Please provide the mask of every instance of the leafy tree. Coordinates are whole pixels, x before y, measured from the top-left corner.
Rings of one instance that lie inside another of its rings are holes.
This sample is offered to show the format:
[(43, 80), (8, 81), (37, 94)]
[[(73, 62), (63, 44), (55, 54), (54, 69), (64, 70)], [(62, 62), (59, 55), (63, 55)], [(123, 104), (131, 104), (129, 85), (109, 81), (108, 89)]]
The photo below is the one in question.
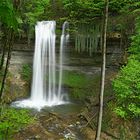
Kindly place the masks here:
[(140, 103), (139, 105), (140, 99), (140, 62), (138, 60), (134, 59), (130, 59), (128, 62), (127, 66), (121, 68), (121, 71), (120, 71), (118, 76), (117, 77), (114, 81), (113, 85), (116, 95), (117, 102), (117, 106), (115, 110), (115, 111), (120, 117), (125, 118), (134, 118), (140, 116)]
[(58, 18), (62, 18), (65, 17), (66, 13), (66, 11), (64, 11), (63, 2), (62, 0), (56, 0), (58, 1), (54, 0), (50, 0), (49, 4), (48, 4), (46, 12), (43, 14), (45, 14), (47, 18), (53, 20), (51, 19), (55, 20), (53, 19), (58, 20), (60, 19)]
[(49, 1), (50, 0), (35, 0), (29, 1), (26, 0), (22, 1), (20, 9), (22, 21), (22, 29), (25, 30), (26, 33), (28, 38), (28, 46), (30, 46), (31, 37), (33, 33), (34, 29), (34, 27), (37, 21), (41, 19), (41, 14), (42, 16), (44, 12), (47, 5)]
[(130, 56), (129, 56), (127, 65), (121, 68), (121, 69), (116, 79), (114, 80), (113, 85), (116, 95), (117, 102), (117, 106), (115, 110), (115, 111), (120, 117), (125, 118), (138, 118), (140, 115), (140, 103), (139, 105), (140, 99), (140, 37), (139, 39), (140, 33), (140, 18), (139, 16), (136, 20), (136, 31), (134, 36), (133, 34), (131, 46), (129, 49)]
[(87, 0), (88, 1), (81, 0), (83, 1), (77, 0), (65, 0), (63, 1), (64, 7), (64, 8), (67, 12), (70, 19), (73, 18), (71, 19), (82, 20), (91, 20), (95, 17), (100, 16), (102, 15), (102, 11), (104, 6), (104, 2), (103, 0), (99, 1), (95, 0), (97, 1)]
[(13, 6), (12, 1), (13, 0), (1, 0), (0, 5), (0, 20), (2, 24), (1, 27), (2, 25), (2, 30), (3, 34), (2, 39), (2, 55), (1, 60), (0, 69), (2, 69), (4, 61), (5, 54), (6, 48), (8, 41), (8, 35), (7, 33), (9, 28), (11, 28), (15, 30), (17, 29), (18, 21), (17, 23), (18, 17), (14, 15), (16, 15), (16, 13)]
[(136, 19), (136, 25), (135, 32), (135, 36), (134, 34), (131, 38), (132, 40), (131, 47), (129, 49), (129, 51), (131, 54), (130, 58), (135, 59), (139, 61), (140, 61), (140, 18), (139, 15)]
[(6, 24), (4, 25), (10, 28), (16, 29), (18, 25), (18, 21), (17, 23), (18, 17), (14, 16), (16, 15), (16, 13), (13, 6), (12, 0), (1, 0), (0, 5), (0, 21), (4, 24)]
[(6, 64), (4, 72), (2, 81), (1, 85), (0, 94), (0, 101), (1, 99), (5, 83), (6, 78), (9, 65), (10, 61), (12, 48), (14, 39), (14, 31), (18, 30), (17, 29), (18, 23), (18, 17), (16, 13), (16, 9), (14, 8), (13, 1), (11, 0), (2, 0), (0, 4), (0, 19), (3, 25), (4, 29), (4, 36), (2, 37), (4, 37), (3, 41), (4, 39), (3, 46), (3, 52), (1, 62), (1, 66), (2, 68), (5, 54), (6, 47), (8, 47), (8, 52), (7, 57)]
[[(104, 4), (104, 0), (72, 0), (63, 0), (64, 8), (66, 10), (68, 18), (70, 19), (81, 20), (79, 21), (85, 20), (83, 21), (87, 20), (91, 21), (96, 17), (102, 17), (103, 15), (103, 10), (105, 5)], [(112, 15), (118, 15), (123, 12), (127, 13), (128, 9), (131, 11), (134, 9), (139, 7), (139, 1), (137, 0), (110, 0), (109, 3), (109, 14)]]

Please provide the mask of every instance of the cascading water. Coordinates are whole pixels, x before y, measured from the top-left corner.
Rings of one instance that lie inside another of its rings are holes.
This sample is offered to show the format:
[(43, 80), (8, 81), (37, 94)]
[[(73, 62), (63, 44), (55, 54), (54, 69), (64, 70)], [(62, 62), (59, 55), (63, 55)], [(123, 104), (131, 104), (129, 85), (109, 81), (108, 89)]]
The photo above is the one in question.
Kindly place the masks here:
[[(38, 102), (42, 103), (45, 102), (50, 106), (55, 104), (59, 104), (60, 100), (60, 99), (57, 98), (56, 92), (55, 81), (56, 77), (55, 75), (56, 71), (55, 66), (56, 66), (55, 57), (55, 28), (56, 24), (55, 21), (42, 21), (44, 22), (39, 22), (36, 26), (36, 35), (35, 52), (33, 70), (33, 78), (31, 96), (31, 100), (34, 102)], [(45, 83), (48, 81), (48, 87), (46, 87), (47, 84)], [(48, 75), (48, 79), (47, 78)]]
[(60, 52), (59, 69), (59, 81), (57, 89), (56, 86), (56, 62), (55, 43), (55, 39), (56, 37), (55, 32), (56, 22), (54, 21), (41, 21), (43, 22), (38, 22), (35, 29), (36, 29), (36, 34), (35, 32), (36, 37), (35, 46), (34, 60), (33, 65), (33, 75), (32, 84), (31, 95), (30, 99), (19, 101), (14, 102), (13, 104), (14, 106), (23, 107), (27, 107), (40, 109), (45, 106), (53, 106), (68, 103), (66, 102), (69, 102), (64, 100), (65, 96), (62, 92), (62, 83), (63, 63), (63, 49), (66, 45), (68, 38), (69, 34), (65, 32), (66, 28), (68, 28), (68, 22), (64, 22), (63, 27), (61, 38)]
[(58, 92), (58, 97), (60, 98), (61, 97), (62, 89), (62, 81), (63, 69), (63, 65), (64, 55), (63, 51), (65, 46), (66, 46), (69, 39), (69, 34), (67, 30), (65, 30), (69, 28), (69, 23), (68, 22), (64, 22), (62, 29), (61, 41), (60, 46), (60, 53), (59, 68), (60, 68), (59, 71), (59, 77)]

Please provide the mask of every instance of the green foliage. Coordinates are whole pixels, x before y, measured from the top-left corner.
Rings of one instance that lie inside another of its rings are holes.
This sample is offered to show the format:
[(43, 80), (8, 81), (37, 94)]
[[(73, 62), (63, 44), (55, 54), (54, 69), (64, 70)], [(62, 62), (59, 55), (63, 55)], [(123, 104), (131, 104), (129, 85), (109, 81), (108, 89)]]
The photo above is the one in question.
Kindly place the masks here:
[(102, 15), (102, 11), (104, 6), (104, 1), (102, 0), (98, 1), (94, 1), (94, 2), (91, 0), (84, 1), (78, 0), (65, 0), (63, 1), (64, 7), (64, 8), (67, 12), (70, 19), (74, 19), (82, 21), (85, 20), (83, 21), (88, 20), (94, 20), (92, 19), (98, 16), (101, 16)]
[[(105, 1), (103, 0), (70, 0), (63, 0), (64, 8), (66, 10), (68, 18), (71, 19), (80, 20), (80, 22), (83, 21), (90, 21), (94, 20), (95, 17), (102, 17), (104, 13), (104, 5)], [(131, 11), (139, 7), (140, 6), (140, 2), (139, 2), (136, 0), (110, 0), (109, 3), (109, 11), (110, 15), (117, 15), (121, 13), (127, 13), (128, 15), (128, 11)]]
[(132, 36), (131, 40), (132, 38), (131, 48), (130, 46), (129, 51), (131, 54), (130, 58), (140, 60), (140, 52), (139, 54), (140, 50), (140, 37), (139, 39), (140, 35), (140, 17), (137, 17), (136, 22), (136, 27), (135, 31), (136, 29), (136, 34)]
[(18, 19), (19, 19), (17, 15), (13, 6), (12, 0), (1, 0), (0, 5), (0, 21), (7, 26), (7, 27), (12, 28), (16, 30), (16, 29), (18, 25)]
[[(131, 38), (132, 41), (129, 50), (130, 55), (128, 59), (128, 62), (126, 66), (122, 67), (119, 73), (117, 78), (114, 80), (113, 84), (114, 90), (116, 94), (117, 104), (116, 104), (117, 106), (115, 110), (116, 114), (123, 118), (136, 118), (140, 116), (140, 103), (139, 105), (140, 99), (140, 37), (139, 39), (140, 33), (140, 16), (136, 14), (136, 18), (135, 23), (136, 21), (135, 28), (135, 33)], [(140, 5), (140, 2), (136, 0), (134, 1), (129, 0), (129, 4), (126, 7), (127, 11), (134, 13), (135, 13)]]
[[(54, 2), (55, 1), (45, 0), (35, 0), (29, 1), (25, 0), (20, 2), (19, 10), (15, 12), (15, 10), (13, 6), (13, 1), (11, 0), (1, 0), (0, 5), (0, 19), (2, 22), (10, 27), (17, 28), (18, 23), (19, 24), (23, 25), (20, 27), (24, 28), (24, 30), (28, 28), (28, 29), (34, 26), (38, 20), (50, 20), (54, 19), (59, 21), (60, 22), (65, 20), (69, 20), (70, 21), (74, 24), (76, 22), (81, 22), (79, 21), (85, 22), (94, 20), (95, 17), (101, 17), (103, 16), (104, 6), (104, 0), (58, 0)], [(117, 14), (121, 12), (125, 13), (129, 13), (127, 12), (135, 10), (135, 12), (138, 12), (138, 7), (140, 7), (140, 2), (136, 0), (110, 0), (109, 3), (109, 9), (110, 15), (115, 14), (113, 13)], [(18, 15), (22, 16), (21, 17), (20, 19)]]
[[(49, 2), (43, 15), (44, 17), (45, 18), (50, 20), (54, 20), (55, 19), (57, 21), (61, 21), (66, 15), (66, 11), (64, 11), (63, 2), (62, 0), (59, 0), (55, 1), (49, 1)], [(65, 21), (64, 19), (63, 21)]]
[(29, 35), (27, 36), (31, 38), (32, 36), (33, 38), (34, 32), (34, 27), (37, 21), (42, 20), (42, 15), (44, 14), (47, 4), (48, 6), (49, 0), (34, 0), (28, 1), (30, 0), (23, 0), (25, 1), (21, 1), (21, 4), (19, 12), (20, 15), (22, 20), (19, 20), (20, 24), (20, 29), (18, 30), (20, 34), (21, 33), (25, 32), (25, 33)]
[(22, 3), (21, 12), (23, 12), (22, 15), (23, 20), (24, 24), (28, 24), (32, 26), (33, 25), (35, 25), (37, 21), (38, 21), (40, 17), (44, 12), (45, 8), (49, 1), (50, 0), (40, 0), (42, 1), (38, 0), (34, 0), (30, 1), (25, 1)]
[(139, 106), (140, 98), (140, 63), (139, 61), (134, 59), (130, 59), (128, 62), (127, 66), (123, 67), (119, 73), (118, 77), (114, 80), (113, 85), (114, 89), (116, 93), (117, 101), (117, 109), (116, 107), (115, 111), (119, 116), (123, 118), (132, 117), (136, 117), (140, 116), (140, 104)]
[(2, 108), (1, 106), (0, 110), (1, 108), (0, 121), (0, 139), (4, 139), (3, 140), (7, 138), (8, 139), (13, 133), (17, 132), (23, 128), (31, 123), (35, 122), (34, 121), (34, 118), (30, 116), (30, 114), (28, 110), (22, 109), (17, 109), (19, 110), (12, 108)]
[[(119, 3), (121, 3), (122, 4), (122, 8), (120, 10), (121, 13), (123, 13), (127, 14), (125, 13), (130, 14), (128, 13), (133, 14), (133, 12), (134, 12), (138, 11), (138, 10), (140, 6), (140, 1), (136, 0), (125, 0)], [(136, 10), (136, 11), (135, 11), (135, 10)]]
[(32, 67), (28, 64), (24, 64), (26, 65), (23, 65), (21, 72), (21, 74), (22, 78), (26, 81), (31, 81), (32, 73)]

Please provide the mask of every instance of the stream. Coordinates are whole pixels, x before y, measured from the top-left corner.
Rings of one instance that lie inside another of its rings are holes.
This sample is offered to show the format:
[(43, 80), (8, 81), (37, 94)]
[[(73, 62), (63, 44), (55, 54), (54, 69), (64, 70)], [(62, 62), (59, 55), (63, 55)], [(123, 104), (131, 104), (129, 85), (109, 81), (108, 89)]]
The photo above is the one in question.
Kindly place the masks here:
[(69, 104), (62, 105), (51, 107), (45, 107), (41, 110), (39, 112), (34, 109), (30, 109), (31, 114), (37, 118), (37, 122), (26, 128), (21, 132), (17, 133), (14, 137), (14, 139), (23, 140), (65, 140), (69, 139), (74, 140), (85, 140), (84, 137), (85, 136), (81, 134), (81, 130), (84, 124), (83, 125), (78, 117), (83, 106), (81, 103), (71, 103)]
[[(15, 139), (22, 140), (34, 140), (38, 139), (45, 140), (53, 140), (66, 139), (81, 140), (85, 140), (83, 135), (81, 134), (81, 130), (84, 124), (83, 124), (78, 116), (83, 108), (83, 104), (76, 101), (72, 102), (68, 104), (60, 105), (52, 107), (46, 107), (39, 111), (39, 112), (33, 109), (31, 109), (33, 116), (36, 116), (37, 120), (38, 123), (32, 126), (32, 125), (27, 128), (23, 131), (14, 136)], [(10, 72), (14, 74), (14, 77), (19, 77), (15, 75), (19, 75), (22, 68), (22, 65), (27, 64), (32, 65), (32, 61), (33, 53), (31, 52), (27, 52), (13, 51), (12, 54), (11, 62), (10, 67)], [(83, 59), (76, 58), (72, 58), (68, 60), (64, 63), (68, 63), (69, 60), (69, 65), (64, 64), (63, 69), (66, 71), (75, 71), (89, 75), (91, 75), (96, 74), (100, 72), (100, 68), (99, 67), (87, 66), (78, 66), (74, 65), (74, 61), (76, 63), (75, 64), (82, 60)], [(88, 57), (86, 61), (93, 63)]]
[[(14, 139), (19, 140), (64, 140), (68, 139), (77, 140), (85, 140), (84, 135), (81, 131), (84, 127), (87, 122), (86, 121), (82, 121), (79, 117), (79, 115), (82, 111), (84, 107), (83, 105), (84, 104), (77, 101), (75, 101), (68, 104), (60, 105), (52, 107), (45, 107), (41, 110), (39, 112), (33, 109), (31, 109), (31, 114), (37, 118), (37, 123), (30, 126), (18, 133), (14, 136)], [(100, 70), (99, 64), (95, 66), (95, 60), (92, 58), (86, 57), (88, 58), (70, 57), (68, 58), (70, 59), (66, 59), (64, 63), (63, 69), (66, 71), (73, 71), (85, 74), (90, 77), (95, 75), (100, 74)], [(20, 78), (20, 72), (22, 68), (23, 65), (26, 64), (32, 65), (33, 52), (31, 51), (27, 51), (23, 52), (19, 51), (13, 51), (12, 54), (11, 63), (9, 68), (10, 72), (14, 74), (14, 77), (16, 77)], [(17, 79), (13, 79), (14, 81)]]

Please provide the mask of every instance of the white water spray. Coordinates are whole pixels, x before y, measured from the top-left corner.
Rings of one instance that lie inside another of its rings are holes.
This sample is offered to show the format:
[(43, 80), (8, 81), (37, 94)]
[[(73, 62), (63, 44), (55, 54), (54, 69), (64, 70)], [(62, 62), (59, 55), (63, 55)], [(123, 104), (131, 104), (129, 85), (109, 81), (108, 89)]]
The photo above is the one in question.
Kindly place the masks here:
[(37, 108), (39, 111), (42, 107), (47, 106), (53, 106), (67, 103), (64, 98), (66, 94), (64, 95), (62, 92), (62, 83), (63, 63), (63, 49), (66, 45), (68, 39), (69, 33), (65, 34), (65, 31), (67, 27), (68, 29), (68, 24), (66, 21), (63, 25), (63, 28), (61, 38), (60, 53), (59, 72), (59, 79), (58, 88), (56, 88), (56, 62), (55, 43), (55, 39), (56, 37), (55, 32), (56, 22), (54, 21), (41, 21), (43, 22), (38, 22), (35, 29), (36, 29), (36, 34), (35, 49), (33, 67), (33, 76), (32, 83), (31, 96), (28, 100), (17, 101), (12, 104), (15, 106), (22, 107)]

